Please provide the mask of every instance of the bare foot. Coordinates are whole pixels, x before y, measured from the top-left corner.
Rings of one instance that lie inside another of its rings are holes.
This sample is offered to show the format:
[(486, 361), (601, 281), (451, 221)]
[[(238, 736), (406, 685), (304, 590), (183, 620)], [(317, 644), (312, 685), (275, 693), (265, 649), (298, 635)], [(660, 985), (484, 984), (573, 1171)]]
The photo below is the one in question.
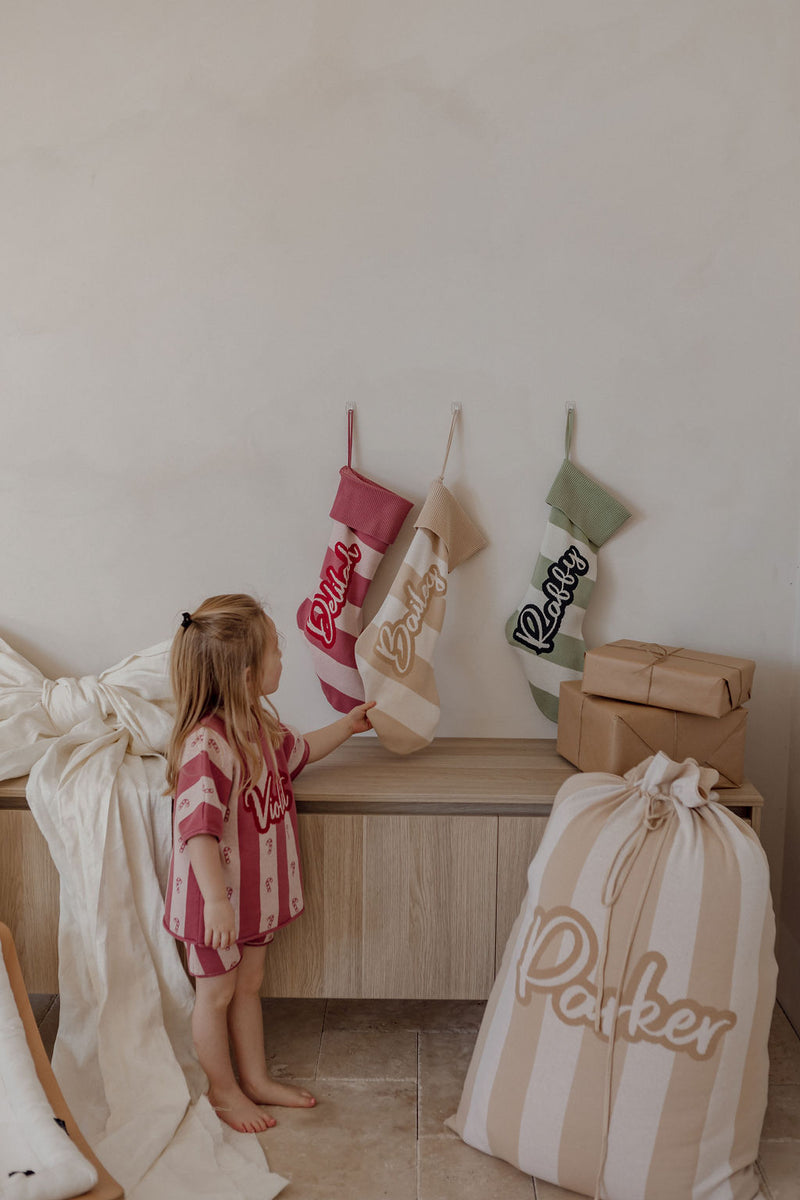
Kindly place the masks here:
[(243, 1092), (253, 1101), (257, 1104), (265, 1104), (289, 1107), (312, 1107), (316, 1105), (316, 1099), (311, 1093), (304, 1089), (291, 1085), (281, 1083), (267, 1076), (253, 1082), (252, 1084), (241, 1082)]
[(229, 1091), (209, 1092), (208, 1097), (209, 1101), (221, 1120), (239, 1132), (258, 1133), (276, 1125), (275, 1119), (261, 1109), (237, 1087)]

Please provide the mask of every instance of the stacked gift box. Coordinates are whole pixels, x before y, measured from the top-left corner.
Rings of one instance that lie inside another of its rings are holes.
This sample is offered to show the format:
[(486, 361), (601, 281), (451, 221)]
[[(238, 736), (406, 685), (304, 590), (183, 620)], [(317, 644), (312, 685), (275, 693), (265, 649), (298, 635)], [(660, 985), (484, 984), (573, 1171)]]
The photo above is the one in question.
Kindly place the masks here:
[(718, 787), (738, 787), (743, 783), (746, 711), (742, 706), (749, 698), (756, 664), (750, 660), (637, 641), (621, 640), (586, 653), (582, 680), (562, 683), (560, 687), (557, 752), (583, 771), (601, 771), (621, 775), (646, 758), (661, 750), (676, 762), (690, 758), (719, 772)]

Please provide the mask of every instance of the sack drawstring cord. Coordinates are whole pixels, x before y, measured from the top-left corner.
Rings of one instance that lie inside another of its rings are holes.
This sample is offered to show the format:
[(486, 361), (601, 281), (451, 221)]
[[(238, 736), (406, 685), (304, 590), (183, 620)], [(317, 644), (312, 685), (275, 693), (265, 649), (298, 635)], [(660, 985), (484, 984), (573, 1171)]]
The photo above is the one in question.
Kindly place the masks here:
[(649, 833), (660, 831), (660, 840), (645, 879), (628, 936), (616, 997), (609, 1004), (608, 1047), (604, 1085), (603, 1130), (600, 1157), (596, 1179), (594, 1200), (600, 1200), (609, 1142), (613, 1075), (613, 1060), (617, 1033), (620, 1003), (634, 940), (643, 908), (665, 844), (669, 818), (674, 812), (670, 796), (657, 792), (643, 792), (646, 804), (642, 820), (634, 831), (623, 841), (609, 868), (602, 889), (602, 902), (607, 911), (597, 973), (595, 1017), (595, 1032), (601, 1033), (606, 968), (610, 936), (610, 927), (613, 908), (630, 874)]

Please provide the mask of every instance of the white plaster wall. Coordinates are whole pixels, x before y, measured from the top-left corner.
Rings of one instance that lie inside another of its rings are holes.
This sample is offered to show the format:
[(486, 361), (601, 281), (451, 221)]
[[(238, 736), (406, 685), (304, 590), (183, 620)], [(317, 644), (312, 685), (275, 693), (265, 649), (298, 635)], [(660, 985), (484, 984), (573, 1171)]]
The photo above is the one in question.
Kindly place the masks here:
[[(589, 645), (625, 635), (752, 656), (759, 662), (749, 730), (748, 771), (768, 797), (763, 831), (779, 894), (790, 736), (800, 464), (797, 451), (798, 180), (796, 52), (800, 7), (791, 0), (615, 0), (564, 4), (563, 0), (285, 0), (4, 1), (0, 6), (0, 183), (3, 502), (0, 632), (49, 673), (91, 673), (173, 632), (180, 612), (214, 591), (249, 589), (265, 597), (286, 637), (282, 714), (308, 728), (331, 719), (293, 619), (297, 604), (316, 581), (345, 442), (345, 402), (357, 404), (357, 467), (420, 503), (441, 462), (454, 399), (464, 407), (446, 481), (487, 532), (491, 546), (455, 574), (438, 660), (443, 735), (553, 736), (554, 728), (536, 711), (502, 626), (527, 585), (546, 517), (544, 498), (561, 459), (565, 401), (578, 405), (574, 460), (617, 493), (636, 515), (605, 548), (586, 632)], [(412, 534), (408, 522), (366, 605), (373, 613)]]

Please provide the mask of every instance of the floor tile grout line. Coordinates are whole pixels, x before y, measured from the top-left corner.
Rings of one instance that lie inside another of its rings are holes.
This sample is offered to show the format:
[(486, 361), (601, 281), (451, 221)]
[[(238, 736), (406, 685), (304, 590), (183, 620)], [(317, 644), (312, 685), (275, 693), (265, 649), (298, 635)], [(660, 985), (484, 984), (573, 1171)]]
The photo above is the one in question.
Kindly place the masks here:
[(314, 1071), (314, 1080), (319, 1079), (319, 1068), (320, 1064), (323, 1040), (325, 1031), (328, 1005), (328, 999), (326, 998), (324, 1004), (322, 1020), (320, 1030), (317, 1056)]
[(315, 1077), (318, 1082), (347, 1083), (412, 1083), (416, 1085), (416, 1076), (368, 1076), (362, 1075), (350, 1077), (346, 1076), (331, 1076), (319, 1075)]
[(48, 997), (48, 1002), (41, 1017), (37, 1022), (37, 1027), (40, 1027), (45, 1018), (54, 1004), (58, 994), (44, 993), (31, 993), (27, 993), (29, 1002), (33, 1009), (33, 1004), (32, 997), (35, 995), (44, 995)]
[(763, 1192), (766, 1200), (773, 1200), (773, 1195), (765, 1172), (761, 1164), (760, 1160), (756, 1160), (756, 1172), (761, 1183), (761, 1189)]
[(776, 1004), (786, 1019), (796, 1037), (800, 1040), (800, 1030), (797, 1029), (791, 1019), (788, 1015), (785, 1009), (777, 999)]

